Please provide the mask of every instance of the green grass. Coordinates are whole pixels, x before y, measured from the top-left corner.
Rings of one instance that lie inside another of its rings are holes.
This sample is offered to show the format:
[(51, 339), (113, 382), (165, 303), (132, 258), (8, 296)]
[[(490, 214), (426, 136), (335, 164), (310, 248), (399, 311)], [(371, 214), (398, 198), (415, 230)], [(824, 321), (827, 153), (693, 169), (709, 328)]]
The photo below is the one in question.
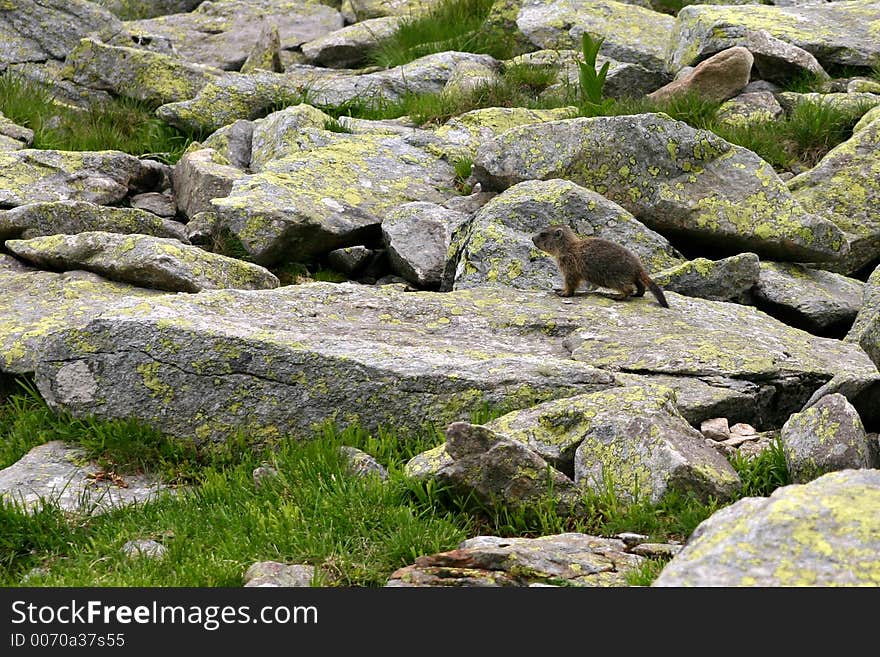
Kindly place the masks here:
[[(35, 445), (57, 438), (81, 446), (106, 469), (120, 473), (153, 472), (179, 485), (177, 491), (152, 502), (94, 517), (64, 514), (48, 505), (29, 516), (7, 502), (0, 505), (0, 586), (18, 585), (31, 569), (44, 566), (49, 572), (28, 582), (40, 586), (239, 586), (246, 567), (261, 559), (318, 566), (325, 584), (381, 587), (395, 569), (412, 563), (418, 556), (453, 549), (466, 537), (482, 534), (532, 537), (571, 531), (607, 536), (626, 531), (644, 533), (654, 541), (685, 540), (701, 522), (721, 506), (716, 501), (702, 502), (691, 495), (670, 493), (657, 505), (646, 501), (626, 502), (608, 491), (583, 497), (587, 512), (576, 519), (559, 515), (553, 499), (518, 508), (480, 504), (470, 495), (430, 482), (411, 481), (403, 476), (404, 465), (413, 457), (442, 443), (444, 433), (436, 426), (406, 433), (385, 427), (371, 432), (355, 426), (341, 429), (328, 422), (305, 440), (289, 437), (270, 444), (256, 445), (239, 436), (223, 446), (199, 445), (167, 437), (135, 422), (77, 419), (50, 411), (29, 384), (0, 404), (0, 467), (11, 465)], [(789, 481), (779, 442), (755, 459), (731, 459), (743, 480), (742, 495), (766, 495)], [(370, 453), (389, 470), (388, 482), (351, 477), (338, 447), (349, 444)], [(165, 561), (128, 560), (119, 552), (123, 543), (136, 538), (154, 538), (170, 550)], [(658, 573), (664, 560), (654, 559), (629, 576), (631, 585), (648, 585)], [(484, 405), (471, 413), (470, 421), (484, 424), (504, 412)], [(252, 470), (265, 462), (280, 473), (255, 487)]]
[(495, 0), (445, 0), (424, 15), (405, 19), (394, 34), (378, 43), (369, 54), (369, 59), (372, 64), (387, 68), (401, 65), (430, 54), (448, 51), (459, 51), (488, 54), (499, 60), (510, 59), (513, 55), (513, 43), (510, 35), (487, 28), (483, 25)]
[(659, 575), (665, 565), (666, 565), (670, 559), (655, 557), (646, 559), (640, 567), (626, 573), (625, 579), (629, 586), (650, 586)]
[(117, 150), (140, 156), (149, 156), (169, 164), (175, 163), (189, 144), (198, 136), (185, 134), (158, 119), (153, 112), (153, 108), (142, 102), (130, 99), (115, 99), (106, 104), (86, 110), (80, 110), (54, 102), (51, 93), (41, 86), (8, 71), (0, 75), (0, 112), (16, 123), (34, 131), (33, 148), (75, 151)]

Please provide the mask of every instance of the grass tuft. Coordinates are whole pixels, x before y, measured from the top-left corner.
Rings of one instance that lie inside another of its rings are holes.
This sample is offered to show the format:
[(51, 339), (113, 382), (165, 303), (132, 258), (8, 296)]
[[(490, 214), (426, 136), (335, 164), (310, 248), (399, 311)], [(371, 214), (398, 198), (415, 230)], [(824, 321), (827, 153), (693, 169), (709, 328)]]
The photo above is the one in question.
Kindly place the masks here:
[(144, 102), (123, 98), (115, 99), (103, 105), (81, 110), (55, 102), (50, 92), (44, 87), (8, 71), (0, 75), (0, 112), (16, 123), (35, 131), (33, 148), (80, 151), (117, 150), (143, 157), (150, 157), (169, 164), (175, 164), (189, 144), (202, 135), (186, 134), (163, 122), (154, 115), (154, 109)]
[(741, 493), (742, 497), (757, 496), (768, 496), (779, 487), (788, 485), (792, 483), (786, 462), (781, 439), (777, 438), (770, 443), (770, 447), (754, 457), (744, 455), (737, 451), (729, 459), (734, 469), (738, 472), (743, 484)]
[(394, 34), (378, 43), (368, 56), (372, 64), (387, 68), (401, 65), (430, 54), (448, 51), (458, 51), (488, 54), (499, 60), (510, 59), (513, 55), (513, 42), (510, 35), (483, 26), (495, 0), (445, 0), (423, 15), (406, 19)]

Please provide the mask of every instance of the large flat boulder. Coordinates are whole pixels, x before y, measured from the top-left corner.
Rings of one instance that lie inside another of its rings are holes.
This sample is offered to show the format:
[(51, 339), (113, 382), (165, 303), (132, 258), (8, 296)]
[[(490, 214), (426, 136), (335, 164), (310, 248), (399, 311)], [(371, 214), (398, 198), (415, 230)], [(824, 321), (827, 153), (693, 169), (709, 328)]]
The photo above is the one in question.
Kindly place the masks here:
[(37, 365), (37, 385), (50, 404), (77, 414), (139, 418), (175, 435), (222, 440), (240, 429), (264, 437), (286, 434), (309, 435), (314, 424), (330, 419), (372, 427), (389, 422), (400, 428), (465, 420), (482, 404), (518, 409), (551, 399), (601, 390), (615, 384), (616, 373), (630, 373), (647, 383), (655, 373), (678, 379), (704, 378), (720, 388), (732, 379), (740, 392), (746, 380), (766, 395), (760, 410), (763, 422), (780, 423), (803, 405), (814, 389), (841, 371), (875, 384), (877, 369), (856, 345), (820, 338), (792, 329), (749, 307), (689, 298), (669, 293), (670, 310), (642, 300), (621, 303), (597, 296), (581, 296), (566, 303), (551, 293), (485, 288), (444, 293), (424, 292), (409, 293), (395, 287), (374, 288), (352, 284), (315, 283), (258, 291), (225, 290), (142, 300), (135, 309), (106, 312), (86, 326), (57, 333)]

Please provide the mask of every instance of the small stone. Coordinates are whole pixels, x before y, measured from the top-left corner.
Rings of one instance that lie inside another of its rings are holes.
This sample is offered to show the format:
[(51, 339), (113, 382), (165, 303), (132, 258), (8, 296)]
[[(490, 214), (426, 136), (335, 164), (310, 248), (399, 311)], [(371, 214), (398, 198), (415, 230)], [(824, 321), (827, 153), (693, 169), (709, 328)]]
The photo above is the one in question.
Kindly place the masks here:
[(167, 552), (167, 548), (163, 545), (151, 539), (137, 539), (126, 542), (121, 549), (124, 554), (130, 558), (137, 558), (142, 557), (160, 560), (166, 556)]
[(749, 439), (756, 438), (758, 433), (754, 427), (746, 423), (738, 423), (730, 427), (730, 434), (745, 437), (749, 437)]
[(278, 473), (277, 469), (267, 464), (259, 466), (253, 470), (252, 475), (254, 481), (255, 487), (259, 488), (267, 479), (276, 477)]
[(646, 557), (673, 557), (682, 550), (682, 545), (678, 544), (664, 543), (641, 543), (629, 551), (633, 554)]
[(731, 430), (728, 425), (728, 418), (711, 418), (703, 421), (700, 426), (700, 431), (705, 437), (715, 441), (721, 442), (727, 440), (730, 436)]
[(273, 561), (253, 563), (247, 570), (244, 576), (245, 587), (308, 587), (312, 586), (315, 574), (315, 568), (310, 565), (295, 564), (291, 565)]
[(615, 535), (614, 537), (624, 542), (627, 548), (632, 548), (642, 543), (646, 542), (649, 538), (649, 536), (642, 534), (631, 532), (624, 532)]
[(171, 196), (157, 192), (147, 192), (130, 197), (130, 203), (132, 207), (144, 210), (161, 217), (167, 218), (171, 218), (175, 216), (177, 212), (176, 204), (174, 200)]
[(340, 450), (348, 462), (349, 472), (357, 477), (363, 477), (371, 475), (376, 475), (383, 481), (387, 479), (388, 475), (387, 470), (370, 455), (356, 448), (348, 446), (341, 446)]

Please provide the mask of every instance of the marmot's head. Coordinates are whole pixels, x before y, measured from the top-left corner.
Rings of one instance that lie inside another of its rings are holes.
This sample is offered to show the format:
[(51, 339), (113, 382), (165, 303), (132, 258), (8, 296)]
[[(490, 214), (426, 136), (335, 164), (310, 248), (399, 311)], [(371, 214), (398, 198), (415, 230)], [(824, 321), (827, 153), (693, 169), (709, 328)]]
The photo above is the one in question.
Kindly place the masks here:
[(571, 228), (565, 225), (550, 225), (533, 236), (532, 240), (536, 247), (551, 255), (559, 255), (564, 249), (566, 245), (576, 241), (578, 237)]

